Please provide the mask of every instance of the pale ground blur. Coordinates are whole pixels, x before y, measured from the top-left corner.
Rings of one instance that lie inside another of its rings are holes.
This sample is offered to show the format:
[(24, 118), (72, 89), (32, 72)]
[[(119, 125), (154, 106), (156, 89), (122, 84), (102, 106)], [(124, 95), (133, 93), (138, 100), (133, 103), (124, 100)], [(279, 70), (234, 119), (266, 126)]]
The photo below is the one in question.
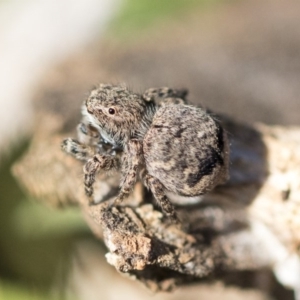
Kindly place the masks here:
[[(116, 74), (116, 81), (124, 78), (138, 87), (148, 82), (157, 84), (166, 82), (190, 87), (192, 99), (201, 94), (206, 105), (248, 121), (256, 120), (274, 123), (293, 124), (297, 122), (299, 113), (299, 47), (300, 43), (299, 34), (300, 17), (298, 1), (280, 1), (267, 0), (262, 6), (260, 0), (247, 0), (233, 1), (233, 5), (225, 6), (216, 13), (197, 21), (193, 20), (191, 24), (202, 24), (204, 27), (184, 28), (175, 27), (161, 29), (153, 41), (148, 41), (148, 35), (142, 39), (141, 45), (131, 47), (127, 45), (124, 51), (116, 52), (117, 57), (97, 55), (90, 49), (82, 50), (96, 38), (100, 39), (109, 21), (119, 9), (121, 0), (78, 0), (42, 1), (34, 0), (20, 1), (5, 0), (0, 3), (0, 136), (0, 151), (22, 133), (28, 132), (33, 118), (30, 103), (34, 90), (43, 77), (41, 90), (46, 91), (44, 99), (50, 100), (54, 85), (58, 91), (52, 98), (75, 97), (78, 91), (86, 90), (96, 83), (99, 65)], [(270, 299), (267, 295), (253, 289), (225, 288), (220, 284), (195, 286), (183, 288), (172, 294), (164, 294), (152, 295), (137, 283), (124, 278), (105, 262), (105, 250), (94, 243), (79, 240), (76, 244), (76, 250), (70, 255), (73, 259), (67, 286), (70, 300), (74, 298), (74, 293), (81, 300), (113, 299), (140, 299), (258, 299)], [(54, 79), (43, 75), (47, 70), (60, 62), (64, 62), (54, 72)], [(88, 58), (76, 56), (76, 52), (85, 54)], [(65, 95), (63, 85), (69, 84)], [(262, 278), (258, 278), (257, 286), (261, 284)], [(171, 41), (164, 44), (166, 37)], [(53, 81), (47, 86), (46, 80)], [(85, 80), (84, 85), (76, 84)]]
[(112, 15), (117, 10), (121, 0), (61, 0), (57, 1), (49, 0), (30, 0), (26, 1), (18, 0), (0, 1), (0, 80), (1, 84), (0, 93), (0, 150), (14, 139), (30, 130), (32, 115), (32, 111), (30, 105), (33, 89), (39, 77), (49, 67), (61, 61), (71, 54), (81, 49), (97, 35), (97, 39), (105, 29), (108, 21)]

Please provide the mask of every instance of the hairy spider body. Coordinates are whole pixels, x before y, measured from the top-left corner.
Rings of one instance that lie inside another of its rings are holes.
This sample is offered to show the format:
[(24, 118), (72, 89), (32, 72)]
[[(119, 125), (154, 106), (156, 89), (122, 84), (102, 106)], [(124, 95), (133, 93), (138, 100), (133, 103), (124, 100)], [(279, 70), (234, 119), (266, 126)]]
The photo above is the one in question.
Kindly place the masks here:
[[(96, 173), (101, 170), (109, 170), (113, 168), (121, 168), (122, 176), (120, 192), (116, 200), (121, 201), (130, 193), (137, 179), (139, 173), (145, 185), (149, 188), (160, 205), (165, 214), (176, 220), (176, 212), (166, 195), (167, 191), (183, 196), (190, 197), (201, 195), (227, 179), (228, 175), (228, 145), (226, 136), (219, 124), (208, 114), (203, 109), (187, 105), (185, 98), (187, 90), (174, 90), (167, 88), (149, 89), (142, 95), (132, 92), (124, 85), (101, 84), (99, 88), (93, 90), (83, 106), (82, 113), (84, 122), (78, 127), (82, 142), (77, 142), (79, 147), (75, 147), (76, 141), (71, 139), (64, 140), (63, 147), (65, 151), (74, 155), (79, 155), (71, 152), (72, 145), (76, 148), (76, 152), (80, 152), (80, 148), (85, 149), (84, 141), (92, 145), (94, 149), (105, 143), (111, 144), (110, 151), (97, 151), (91, 156), (92, 151), (85, 151), (88, 158), (84, 168), (86, 193), (90, 198), (93, 193), (93, 185)], [(86, 128), (95, 128), (91, 132), (87, 132)], [(120, 155), (115, 155), (115, 149), (119, 150)]]
[(143, 148), (146, 168), (149, 174), (157, 178), (164, 186), (168, 190), (177, 194), (185, 196), (195, 196), (203, 194), (212, 189), (214, 186), (223, 182), (227, 179), (227, 171), (228, 159), (224, 152), (228, 152), (227, 145), (222, 127), (211, 118), (204, 110), (194, 107), (180, 104), (176, 105), (172, 104), (163, 107), (158, 110), (154, 116), (152, 123), (143, 140)]

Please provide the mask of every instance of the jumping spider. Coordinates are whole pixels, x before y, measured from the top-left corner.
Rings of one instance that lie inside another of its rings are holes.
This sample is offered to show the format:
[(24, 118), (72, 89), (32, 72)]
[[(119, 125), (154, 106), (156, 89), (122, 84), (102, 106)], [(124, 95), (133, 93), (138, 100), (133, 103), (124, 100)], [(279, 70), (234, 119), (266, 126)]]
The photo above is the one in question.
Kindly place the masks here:
[[(228, 145), (226, 135), (220, 125), (205, 110), (187, 104), (185, 98), (187, 90), (173, 90), (168, 88), (150, 89), (146, 90), (143, 95), (131, 91), (124, 85), (100, 84), (100, 87), (92, 91), (82, 108), (83, 121), (79, 126), (79, 142), (72, 139), (66, 139), (63, 143), (63, 149), (77, 158), (86, 161), (84, 168), (84, 181), (86, 194), (91, 198), (93, 194), (93, 185), (95, 181), (95, 175), (101, 170), (121, 169), (122, 176), (120, 193), (115, 200), (122, 201), (131, 191), (139, 175), (144, 184), (152, 192), (165, 214), (177, 221), (175, 210), (165, 193), (173, 193), (181, 196), (192, 197), (204, 194), (228, 178)], [(110, 145), (109, 149), (99, 149), (106, 144)]]

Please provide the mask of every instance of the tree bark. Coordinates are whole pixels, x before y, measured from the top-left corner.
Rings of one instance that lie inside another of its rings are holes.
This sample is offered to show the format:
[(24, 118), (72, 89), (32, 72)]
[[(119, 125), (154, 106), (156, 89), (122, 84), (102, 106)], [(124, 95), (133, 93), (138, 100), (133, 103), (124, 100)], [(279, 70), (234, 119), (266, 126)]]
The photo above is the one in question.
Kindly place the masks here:
[(119, 188), (119, 173), (102, 173), (98, 175), (95, 190), (99, 198), (107, 200), (93, 206), (88, 206), (88, 200), (84, 194), (82, 171), (83, 164), (60, 151), (60, 144), (63, 139), (74, 134), (62, 132), (62, 121), (59, 116), (47, 115), (43, 114), (42, 118), (45, 125), (36, 132), (28, 151), (14, 167), (13, 172), (24, 186), (37, 198), (49, 205), (64, 206), (77, 204), (83, 212), (89, 225), (97, 237), (104, 241), (108, 249), (106, 260), (119, 271), (139, 280), (152, 290), (169, 290), (176, 285), (222, 275), (225, 270), (256, 270), (262, 268), (271, 268), (276, 270), (282, 266), (288, 257), (298, 256), (300, 236), (300, 222), (298, 217), (300, 206), (300, 128), (259, 125), (249, 126), (224, 117), (219, 117), (230, 139), (230, 180), (202, 197), (200, 203), (187, 203), (178, 198), (176, 202), (176, 208), (181, 221), (180, 225), (174, 225), (161, 212), (150, 193), (138, 182), (129, 198), (119, 206), (109, 205), (110, 201), (117, 195)]

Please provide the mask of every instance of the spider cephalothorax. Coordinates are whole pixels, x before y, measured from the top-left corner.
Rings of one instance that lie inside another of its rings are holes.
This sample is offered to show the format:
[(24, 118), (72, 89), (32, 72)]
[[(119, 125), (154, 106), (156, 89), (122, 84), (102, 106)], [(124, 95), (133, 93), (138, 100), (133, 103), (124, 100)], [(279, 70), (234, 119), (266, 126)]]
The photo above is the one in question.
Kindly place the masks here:
[(139, 94), (132, 93), (124, 86), (114, 86), (105, 84), (100, 86), (98, 89), (92, 91), (91, 94), (85, 103), (87, 116), (89, 116), (90, 122), (98, 127), (101, 134), (104, 139), (113, 144), (115, 143), (123, 146), (133, 137), (138, 135), (141, 131), (143, 126), (149, 125), (154, 113), (154, 103), (150, 101), (148, 102), (144, 101)]

